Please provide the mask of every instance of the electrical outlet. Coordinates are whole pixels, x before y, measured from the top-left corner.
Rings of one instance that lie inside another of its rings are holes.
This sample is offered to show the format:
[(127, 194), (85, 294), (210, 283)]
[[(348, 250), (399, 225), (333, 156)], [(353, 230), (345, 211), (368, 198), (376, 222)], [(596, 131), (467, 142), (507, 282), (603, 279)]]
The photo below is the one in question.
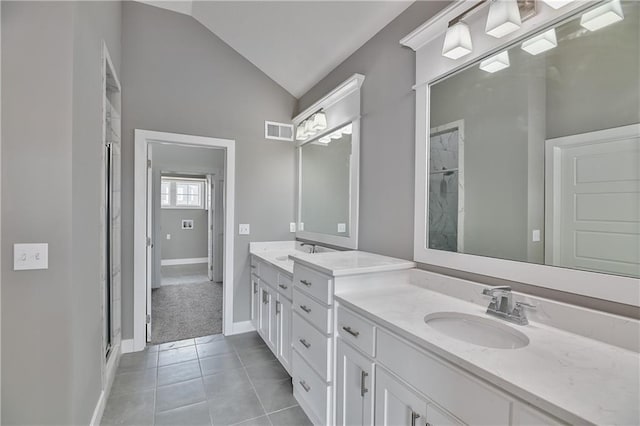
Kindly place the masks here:
[(166, 238), (167, 240), (171, 240), (171, 234), (166, 234)]
[(296, 233), (296, 224), (295, 222), (291, 222), (290, 225), (290, 232), (294, 233), (295, 231)]
[(239, 224), (239, 235), (249, 235), (250, 233), (250, 225), (248, 224)]
[(532, 231), (532, 240), (533, 242), (537, 242), (541, 241), (541, 231), (538, 229), (536, 229)]
[(48, 243), (37, 243), (35, 244), (14, 244), (14, 270), (25, 270), (48, 269)]
[(346, 224), (344, 223), (338, 223), (337, 228), (337, 232), (342, 233), (346, 232)]

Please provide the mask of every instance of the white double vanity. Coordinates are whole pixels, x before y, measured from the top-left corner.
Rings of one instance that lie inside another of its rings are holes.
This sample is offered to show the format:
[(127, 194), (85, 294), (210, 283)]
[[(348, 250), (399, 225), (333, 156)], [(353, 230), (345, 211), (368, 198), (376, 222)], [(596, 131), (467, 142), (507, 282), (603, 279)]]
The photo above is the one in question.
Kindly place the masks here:
[[(358, 251), (358, 232), (378, 232), (369, 221), (359, 229), (360, 92), (366, 77), (356, 74), (294, 118), (298, 151), (297, 241), (251, 243), (251, 318), (256, 329), (292, 377), (295, 398), (315, 425), (358, 425), (417, 426), (451, 424), (513, 425), (571, 424), (640, 425), (640, 213), (640, 47), (640, 2), (608, 0), (599, 2), (494, 2), (459, 1), (452, 4), (400, 42), (416, 52), (416, 148), (413, 262)], [(521, 13), (514, 31), (498, 39), (484, 28)], [(367, 239), (369, 247), (381, 253), (394, 252), (376, 237)], [(487, 283), (519, 286), (520, 294), (507, 286), (489, 287)], [(298, 241), (349, 250), (335, 251)], [(583, 307), (587, 305), (626, 316)]]
[[(415, 269), (412, 262), (356, 251), (309, 254), (295, 242), (251, 243), (252, 320), (259, 333), (292, 377), (295, 397), (315, 425), (412, 425), (477, 424), (500, 425), (583, 424), (636, 424), (640, 417), (638, 379), (640, 371), (637, 321), (541, 299), (515, 294), (514, 299), (537, 306), (529, 315), (530, 324), (519, 326), (485, 314), (491, 298), (482, 295), (483, 285)], [(444, 328), (424, 318), (444, 319)]]

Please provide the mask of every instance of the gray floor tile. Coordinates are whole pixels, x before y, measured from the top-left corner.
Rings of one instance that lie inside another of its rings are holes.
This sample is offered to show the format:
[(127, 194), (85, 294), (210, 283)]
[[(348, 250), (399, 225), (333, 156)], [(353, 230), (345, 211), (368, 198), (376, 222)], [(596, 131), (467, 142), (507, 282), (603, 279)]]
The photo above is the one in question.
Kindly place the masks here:
[(184, 339), (186, 340), (182, 340), (173, 342), (164, 343), (160, 345), (159, 346), (159, 350), (162, 351), (173, 349), (195, 345), (195, 340), (193, 339)]
[(114, 380), (111, 390), (111, 394), (115, 395), (125, 393), (130, 393), (139, 392), (144, 390), (155, 389), (156, 383), (157, 370), (154, 368), (150, 369), (146, 369), (138, 371), (125, 372), (116, 374)]
[(117, 373), (145, 370), (144, 369), (157, 367), (158, 361), (158, 352), (153, 352), (141, 351), (138, 352), (123, 354), (120, 359)]
[(293, 392), (291, 380), (289, 379), (273, 384), (260, 385), (255, 388), (258, 396), (266, 412), (270, 413), (297, 405), (297, 402), (292, 393)]
[(269, 414), (269, 418), (271, 422), (274, 426), (312, 426), (312, 424), (304, 412), (301, 407), (297, 406), (292, 408), (284, 410)]
[(242, 364), (238, 356), (234, 353), (205, 358), (201, 358), (200, 361), (201, 368), (203, 375), (208, 375), (216, 373), (223, 371), (235, 369), (242, 368)]
[(265, 413), (255, 392), (253, 389), (238, 390), (240, 391), (222, 393), (209, 399), (209, 406), (212, 419), (214, 425), (230, 425), (265, 415)]
[(154, 390), (149, 390), (138, 393), (130, 394), (111, 395), (108, 400), (105, 409), (100, 425), (152, 425), (154, 417)]
[(195, 343), (198, 344), (212, 343), (213, 341), (226, 340), (226, 337), (222, 334), (216, 334), (214, 335), (206, 336), (195, 338)]
[(275, 384), (291, 377), (288, 374), (278, 361), (275, 361), (270, 363), (246, 367), (247, 374), (255, 387), (265, 384)]
[(190, 346), (174, 349), (159, 352), (159, 356), (158, 365), (161, 366), (183, 362), (197, 359), (197, 355), (196, 351), (195, 346)]
[(234, 353), (235, 351), (233, 347), (230, 343), (225, 340), (218, 340), (211, 342), (197, 345), (197, 350), (199, 358), (204, 358), (213, 356), (218, 355), (230, 353)]
[(242, 362), (245, 367), (273, 362), (277, 359), (273, 354), (269, 348), (265, 344), (265, 346), (254, 348), (237, 351)]
[(204, 376), (203, 379), (205, 389), (205, 393), (210, 397), (220, 393), (231, 392), (252, 388), (252, 385), (244, 369), (233, 369), (235, 370), (224, 371), (211, 375)]
[(207, 401), (195, 404), (155, 414), (155, 425), (179, 426), (199, 426), (212, 425), (209, 412), (208, 404)]
[(240, 423), (236, 424), (236, 426), (271, 426), (271, 424), (268, 417), (266, 416), (262, 416), (257, 418), (248, 420)]
[(165, 411), (188, 405), (197, 403), (206, 400), (202, 378), (192, 380), (165, 386), (158, 387), (156, 392), (156, 412)]
[(159, 350), (159, 345), (147, 345), (145, 348), (145, 350), (149, 353), (158, 352)]
[(229, 336), (227, 338), (233, 345), (237, 350), (240, 350), (265, 346), (264, 342), (257, 332), (252, 332), (235, 335)]
[(158, 386), (161, 386), (176, 383), (201, 377), (200, 365), (197, 359), (180, 363), (158, 367)]

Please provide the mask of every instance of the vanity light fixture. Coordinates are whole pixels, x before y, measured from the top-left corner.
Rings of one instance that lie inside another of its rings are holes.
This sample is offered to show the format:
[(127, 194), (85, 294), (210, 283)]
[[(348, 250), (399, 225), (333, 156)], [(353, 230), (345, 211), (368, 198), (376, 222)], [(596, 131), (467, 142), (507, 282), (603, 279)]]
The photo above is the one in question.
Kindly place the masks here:
[(331, 140), (332, 139), (340, 139), (342, 136), (342, 130), (338, 130), (334, 132), (330, 135)]
[(584, 13), (581, 18), (580, 25), (590, 31), (596, 31), (612, 24), (623, 20), (624, 16), (621, 5), (620, 0), (612, 0), (604, 4)]
[(442, 55), (451, 59), (458, 59), (472, 52), (472, 43), (470, 30), (467, 24), (461, 21), (458, 21), (448, 27), (446, 34), (442, 51)]
[(317, 132), (321, 131), (327, 128), (327, 122), (325, 113), (323, 111), (319, 111), (311, 116), (309, 120), (312, 123), (311, 126), (312, 129)]
[(325, 144), (329, 144), (331, 141), (332, 140), (331, 137), (327, 136), (324, 136), (320, 138), (319, 137), (318, 142)]
[(296, 132), (296, 139), (302, 141), (306, 140), (309, 136), (306, 133), (303, 123), (297, 127)]
[(296, 139), (303, 141), (327, 128), (327, 123), (326, 114), (322, 110), (313, 114), (299, 124), (296, 130)]
[(486, 59), (482, 61), (479, 66), (480, 69), (487, 72), (492, 73), (502, 70), (510, 66), (509, 56), (508, 51), (504, 51)]
[(352, 124), (349, 124), (347, 125), (341, 129), (342, 133), (344, 134), (351, 135), (352, 133)]
[(556, 33), (554, 28), (549, 30), (530, 39), (523, 42), (521, 48), (532, 55), (537, 55), (544, 52), (557, 47), (557, 40)]
[(542, 0), (543, 2), (552, 8), (557, 10), (558, 9), (563, 7), (573, 2), (575, 0)]
[(517, 30), (521, 27), (522, 23), (520, 12), (517, 0), (492, 0), (490, 3), (485, 32), (490, 35), (496, 38), (501, 38)]

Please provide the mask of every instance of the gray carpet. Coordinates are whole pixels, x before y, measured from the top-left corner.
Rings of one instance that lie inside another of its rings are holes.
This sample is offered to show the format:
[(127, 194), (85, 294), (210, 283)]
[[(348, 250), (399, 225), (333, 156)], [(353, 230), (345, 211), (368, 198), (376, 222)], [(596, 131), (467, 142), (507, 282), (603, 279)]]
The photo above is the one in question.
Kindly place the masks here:
[(151, 332), (152, 336), (151, 344), (157, 344), (190, 338), (222, 333), (222, 319), (223, 293), (222, 284), (208, 281), (197, 283), (190, 283), (186, 285), (164, 285), (152, 291), (152, 315), (153, 319)]

